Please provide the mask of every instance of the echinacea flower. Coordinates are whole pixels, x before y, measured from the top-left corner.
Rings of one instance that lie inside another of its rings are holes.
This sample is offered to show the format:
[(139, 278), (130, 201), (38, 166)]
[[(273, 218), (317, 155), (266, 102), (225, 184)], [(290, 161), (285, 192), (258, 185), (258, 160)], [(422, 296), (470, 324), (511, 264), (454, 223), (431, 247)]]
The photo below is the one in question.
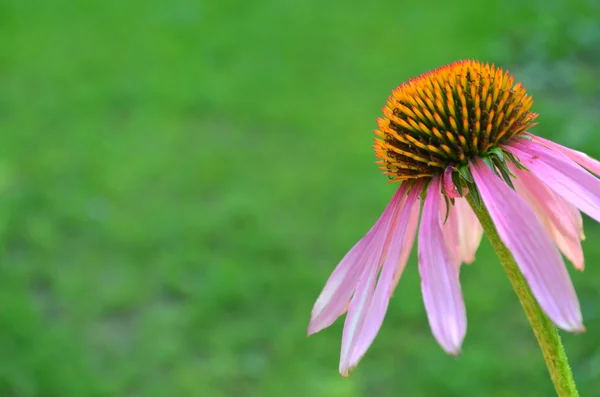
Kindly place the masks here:
[(473, 262), (483, 231), (472, 206), (485, 206), (502, 242), (508, 248), (542, 310), (559, 328), (573, 332), (584, 331), (579, 303), (561, 253), (579, 270), (583, 270), (584, 261), (581, 242), (584, 238), (581, 211), (600, 223), (600, 180), (590, 173), (600, 175), (600, 163), (586, 155), (529, 133), (537, 114), (531, 112), (532, 98), (509, 73), (493, 65), (468, 60), (453, 63), (410, 80), (395, 89), (383, 109), (384, 117), (378, 119), (374, 149), (384, 172), (393, 181), (402, 183), (373, 227), (345, 256), (330, 277), (313, 308), (307, 333), (313, 334), (331, 325), (338, 317), (347, 312), (343, 331), (339, 371), (345, 376), (354, 368), (372, 343), (382, 324), (392, 294), (408, 260), (418, 228), (418, 263), (423, 299), (433, 336), (445, 351), (454, 355), (459, 354), (466, 332), (466, 313), (459, 278), (461, 264)]

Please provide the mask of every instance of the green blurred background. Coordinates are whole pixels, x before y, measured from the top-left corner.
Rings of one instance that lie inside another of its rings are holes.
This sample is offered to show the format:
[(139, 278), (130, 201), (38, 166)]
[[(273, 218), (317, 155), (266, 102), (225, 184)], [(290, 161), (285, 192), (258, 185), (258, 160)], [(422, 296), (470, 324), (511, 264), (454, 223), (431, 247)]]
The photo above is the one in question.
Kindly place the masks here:
[[(600, 157), (600, 3), (595, 0), (477, 2), (473, 0), (419, 1), (214, 0), (50, 1), (2, 0), (0, 10), (0, 397), (190, 396), (353, 396), (553, 396), (553, 390), (531, 331), (500, 266), (484, 240), (475, 263), (461, 272), (470, 327), (459, 359), (445, 355), (431, 336), (422, 304), (414, 254), (396, 293), (382, 330), (356, 371), (346, 380), (337, 374), (342, 322), (308, 339), (305, 330), (314, 301), (336, 263), (380, 214), (395, 189), (377, 169), (371, 147), (375, 122), (390, 91), (409, 77), (464, 57), (494, 62), (510, 69), (534, 96), (541, 123), (534, 132)], [(582, 335), (563, 335), (583, 397), (597, 395), (600, 368), (600, 227), (586, 219), (586, 272), (573, 274), (589, 331)]]

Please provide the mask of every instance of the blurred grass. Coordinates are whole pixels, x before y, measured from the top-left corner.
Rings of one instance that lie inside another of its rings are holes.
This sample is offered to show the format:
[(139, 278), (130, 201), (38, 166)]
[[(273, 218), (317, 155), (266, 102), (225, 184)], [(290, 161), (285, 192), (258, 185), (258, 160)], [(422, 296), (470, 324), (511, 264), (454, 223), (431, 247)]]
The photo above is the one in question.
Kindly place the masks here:
[[(480, 3), (473, 0), (412, 2), (222, 1), (58, 1), (6, 0), (0, 3), (0, 124), (2, 135), (0, 162), (0, 395), (9, 397), (181, 396), (492, 396), (553, 395), (540, 353), (516, 300), (486, 241), (476, 263), (461, 272), (470, 325), (461, 358), (446, 357), (430, 335), (421, 300), (414, 258), (400, 284), (379, 337), (349, 380), (337, 375), (341, 323), (307, 340), (305, 330), (312, 304), (337, 261), (377, 218), (394, 191), (373, 163), (371, 131), (390, 90), (408, 78), (457, 59), (474, 58), (507, 66), (533, 93), (541, 124), (533, 131), (600, 157), (599, 115), (600, 97), (600, 8), (594, 0)], [(586, 272), (572, 274), (582, 302), (588, 333), (563, 336), (582, 395), (593, 395), (600, 380), (600, 311), (599, 226), (586, 221)]]

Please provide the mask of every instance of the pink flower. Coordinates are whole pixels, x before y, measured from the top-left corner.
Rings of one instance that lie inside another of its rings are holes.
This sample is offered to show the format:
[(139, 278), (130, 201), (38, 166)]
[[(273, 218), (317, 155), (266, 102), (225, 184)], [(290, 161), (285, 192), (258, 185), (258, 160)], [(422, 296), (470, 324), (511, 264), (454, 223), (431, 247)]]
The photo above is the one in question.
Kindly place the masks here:
[(459, 279), (461, 263), (473, 263), (483, 230), (465, 195), (486, 208), (502, 241), (510, 251), (542, 309), (558, 327), (571, 332), (584, 331), (579, 303), (561, 253), (579, 270), (584, 270), (584, 261), (581, 243), (584, 237), (580, 211), (600, 222), (600, 180), (591, 174), (600, 175), (600, 163), (588, 156), (527, 132), (536, 116), (528, 110), (533, 103), (520, 83), (515, 85), (512, 77), (501, 69), (474, 61), (463, 61), (446, 66), (413, 79), (397, 88), (384, 109), (384, 117), (379, 120), (375, 150), (382, 168), (391, 179), (402, 183), (373, 227), (346, 255), (331, 275), (313, 308), (308, 333), (313, 334), (331, 325), (337, 318), (346, 313), (341, 350), (340, 373), (345, 376), (356, 366), (375, 338), (382, 325), (392, 294), (408, 260), (418, 228), (418, 263), (423, 299), (433, 336), (445, 351), (454, 355), (459, 354), (467, 328), (466, 312)]

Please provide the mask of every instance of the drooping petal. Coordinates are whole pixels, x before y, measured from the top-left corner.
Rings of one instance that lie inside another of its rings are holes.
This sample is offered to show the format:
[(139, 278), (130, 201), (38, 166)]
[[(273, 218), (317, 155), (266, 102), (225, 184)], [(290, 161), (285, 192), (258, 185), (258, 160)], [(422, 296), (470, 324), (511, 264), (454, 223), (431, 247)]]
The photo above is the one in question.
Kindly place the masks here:
[(572, 218), (576, 223), (578, 227), (580, 240), (582, 240), (582, 241), (586, 239), (583, 227), (583, 219), (580, 211), (573, 205), (565, 200), (563, 200), (565, 203), (566, 208), (568, 209), (570, 213)]
[(524, 200), (478, 158), (470, 167), (477, 188), (502, 241), (510, 251), (541, 307), (557, 326), (568, 331), (583, 331), (582, 318), (579, 303), (569, 276), (562, 258), (553, 242), (534, 212)]
[(420, 202), (418, 201), (413, 204), (413, 208), (411, 211), (403, 244), (403, 246), (400, 258), (394, 279), (393, 286), (391, 292), (392, 295), (398, 283), (404, 269), (406, 263), (411, 253), (414, 242), (415, 237), (419, 219), (420, 207)]
[(440, 195), (440, 214), (442, 226), (442, 230), (446, 244), (451, 252), (453, 260), (456, 266), (460, 266), (462, 263), (462, 258), (460, 250), (459, 225), (459, 217), (457, 213), (457, 209), (453, 204), (448, 206), (449, 202), (445, 199), (443, 195)]
[(562, 153), (581, 166), (585, 168), (596, 175), (600, 176), (600, 161), (593, 158), (582, 152), (572, 149), (566, 147), (556, 143), (550, 140), (528, 133), (528, 135), (532, 138), (534, 142), (537, 142), (551, 149)]
[(433, 335), (445, 351), (451, 354), (459, 354), (466, 331), (466, 313), (459, 280), (459, 272), (444, 238), (441, 226), (440, 215), (440, 199), (441, 183), (439, 177), (433, 177), (428, 188), (423, 210), (419, 232), (418, 248), (419, 252), (419, 269), (423, 298), (429, 322)]
[(444, 171), (442, 177), (442, 184), (444, 192), (448, 197), (452, 198), (456, 198), (461, 197), (461, 192), (459, 192), (452, 179), (453, 167), (449, 166)]
[(583, 252), (580, 239), (575, 239), (570, 236), (561, 234), (553, 225), (549, 228), (549, 232), (557, 246), (563, 254), (573, 265), (578, 271), (583, 271), (585, 267), (584, 255)]
[(518, 157), (521, 162), (528, 168), (553, 191), (567, 201), (600, 223), (600, 181), (569, 158), (542, 145), (522, 138), (518, 138), (506, 145), (506, 149)]
[[(350, 369), (349, 360), (351, 348), (357, 343), (357, 338), (361, 331), (369, 307), (372, 300), (375, 285), (379, 268), (373, 265), (366, 273), (360, 281), (349, 307), (344, 325), (339, 369), (341, 375), (347, 377)], [(381, 260), (380, 256), (377, 261)], [(373, 256), (369, 259), (373, 260)]]
[[(418, 217), (419, 206), (418, 197), (422, 189), (422, 183), (417, 183), (411, 190), (402, 206), (391, 238), (376, 286), (375, 283), (377, 272), (369, 272), (368, 278), (362, 281), (350, 306), (344, 327), (340, 365), (340, 373), (346, 377), (349, 370), (356, 366), (375, 338), (383, 322), (394, 285), (394, 279), (400, 275), (406, 264), (412, 245), (405, 245), (405, 241), (414, 239), (416, 225), (409, 225), (416, 211)], [(412, 239), (406, 237), (410, 234), (414, 235)]]
[(482, 238), (483, 230), (475, 214), (465, 198), (455, 198), (453, 207), (451, 206), (447, 221), (443, 225), (443, 230), (446, 241), (452, 252), (457, 265), (464, 263), (472, 263), (475, 259), (475, 254), (478, 248)]
[(564, 255), (572, 262), (576, 269), (583, 270), (584, 266), (584, 257), (581, 245), (581, 229), (579, 212), (568, 203), (552, 191), (532, 173), (515, 167), (511, 167), (511, 171), (517, 178), (513, 180), (513, 184), (518, 194), (527, 201), (538, 217), (557, 246)]
[(371, 229), (345, 256), (329, 278), (313, 308), (308, 328), (309, 336), (329, 326), (340, 316), (346, 312), (349, 303), (363, 275), (373, 268), (377, 269), (380, 264), (378, 259), (381, 255), (388, 235), (401, 204), (406, 197), (406, 187), (403, 183), (395, 194), (383, 213)]

